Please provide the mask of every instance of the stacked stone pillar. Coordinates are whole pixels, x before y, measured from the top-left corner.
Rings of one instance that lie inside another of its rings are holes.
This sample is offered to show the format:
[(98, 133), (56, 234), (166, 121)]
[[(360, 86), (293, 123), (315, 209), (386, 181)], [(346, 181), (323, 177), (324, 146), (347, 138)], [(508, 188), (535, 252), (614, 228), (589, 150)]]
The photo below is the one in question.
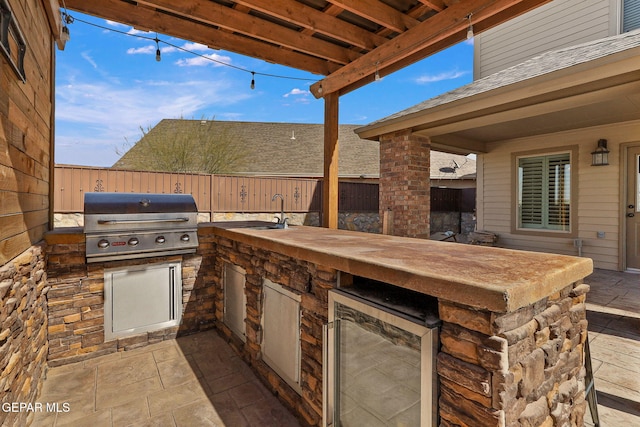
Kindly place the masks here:
[(474, 426), (499, 427), (507, 426), (524, 427), (582, 426), (586, 408), (583, 361), (587, 330), (585, 299), (589, 289), (588, 285), (576, 284), (567, 287), (557, 294), (511, 313), (498, 313), (478, 310), (443, 301), (439, 301), (439, 313), (443, 323), (441, 334), (441, 349), (437, 362), (440, 388), (439, 409), (442, 427)]
[(407, 131), (384, 135), (380, 140), (380, 172), (379, 185), (380, 215), (381, 221), (388, 221), (387, 233), (399, 236), (428, 238), (430, 230), (430, 142), (428, 138), (420, 137)]
[(48, 290), (43, 243), (33, 246), (4, 265), (0, 269), (0, 425), (5, 426), (29, 425), (35, 410), (32, 405), (40, 392), (46, 372), (48, 347), (47, 338), (47, 316), (46, 295)]

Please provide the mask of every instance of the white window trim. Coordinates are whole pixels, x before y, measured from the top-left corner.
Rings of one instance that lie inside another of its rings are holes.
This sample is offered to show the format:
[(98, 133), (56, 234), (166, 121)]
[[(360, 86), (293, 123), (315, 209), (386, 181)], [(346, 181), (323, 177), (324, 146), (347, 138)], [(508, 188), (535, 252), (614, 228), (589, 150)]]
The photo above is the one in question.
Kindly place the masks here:
[[(577, 192), (578, 162), (578, 145), (559, 148), (544, 149), (522, 152), (512, 153), (512, 225), (511, 229), (513, 234), (566, 237), (575, 237), (577, 233)], [(543, 157), (569, 153), (569, 160), (571, 168), (570, 173), (570, 204), (571, 208), (569, 218), (569, 230), (557, 230), (542, 228), (530, 228), (520, 227), (519, 196), (519, 160), (523, 158), (538, 157)]]

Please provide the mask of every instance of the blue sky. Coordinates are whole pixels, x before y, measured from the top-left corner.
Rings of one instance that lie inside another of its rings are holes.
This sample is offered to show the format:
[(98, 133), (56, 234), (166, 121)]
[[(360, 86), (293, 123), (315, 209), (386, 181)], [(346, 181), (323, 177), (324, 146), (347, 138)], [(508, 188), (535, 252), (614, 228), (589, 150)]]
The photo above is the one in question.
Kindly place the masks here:
[[(164, 118), (208, 119), (268, 122), (323, 123), (324, 100), (314, 99), (308, 86), (323, 77), (225, 51), (213, 50), (201, 45), (159, 34), (158, 39), (190, 51), (184, 52), (160, 41), (161, 62), (155, 60), (156, 45), (154, 41), (119, 33), (123, 32), (153, 39), (157, 34), (138, 31), (127, 26), (71, 11), (76, 21), (69, 25), (71, 38), (63, 51), (56, 51), (56, 163), (96, 166), (110, 166), (118, 160), (119, 154), (141, 138), (141, 129), (152, 127)], [(366, 124), (473, 81), (473, 44), (464, 42), (341, 97), (339, 110), (341, 124)], [(255, 90), (250, 89), (251, 71), (255, 72)], [(105, 30), (80, 21), (87, 21), (119, 32)], [(282, 76), (287, 78), (262, 77), (260, 73)]]

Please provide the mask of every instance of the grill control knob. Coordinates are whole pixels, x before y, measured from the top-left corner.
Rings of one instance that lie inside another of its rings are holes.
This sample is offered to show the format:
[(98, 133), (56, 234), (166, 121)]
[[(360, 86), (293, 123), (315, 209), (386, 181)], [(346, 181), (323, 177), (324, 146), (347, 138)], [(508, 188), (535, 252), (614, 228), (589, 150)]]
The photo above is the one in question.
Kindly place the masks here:
[(102, 239), (98, 241), (97, 246), (102, 249), (105, 249), (109, 247), (110, 245), (109, 241), (105, 239)]
[(166, 240), (164, 236), (158, 236), (157, 238), (156, 236), (155, 242), (158, 244), (163, 244), (167, 241)]
[(135, 246), (139, 244), (139, 239), (135, 237), (133, 237), (128, 240), (128, 245), (133, 246)]
[(181, 241), (184, 242), (188, 242), (190, 240), (190, 236), (187, 234), (183, 234), (180, 238)]

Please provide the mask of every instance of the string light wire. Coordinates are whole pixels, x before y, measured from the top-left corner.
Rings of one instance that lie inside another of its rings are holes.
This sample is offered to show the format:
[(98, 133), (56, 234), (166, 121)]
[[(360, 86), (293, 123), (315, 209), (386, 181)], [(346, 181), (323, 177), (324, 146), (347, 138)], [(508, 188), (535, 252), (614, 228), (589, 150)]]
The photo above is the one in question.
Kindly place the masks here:
[(157, 47), (156, 56), (156, 60), (160, 62), (160, 49), (159, 44), (162, 43), (173, 48), (178, 50), (233, 69), (252, 74), (251, 89), (255, 89), (255, 76), (257, 75), (266, 77), (300, 81), (314, 82), (318, 81), (313, 79), (258, 72), (254, 71), (222, 61), (216, 59), (209, 56), (198, 53), (159, 38), (157, 32), (155, 37), (146, 36), (141, 34), (135, 34), (104, 26), (71, 16), (66, 10), (62, 13), (66, 22), (71, 23), (77, 21), (94, 27), (128, 36), (134, 37), (155, 42)]

